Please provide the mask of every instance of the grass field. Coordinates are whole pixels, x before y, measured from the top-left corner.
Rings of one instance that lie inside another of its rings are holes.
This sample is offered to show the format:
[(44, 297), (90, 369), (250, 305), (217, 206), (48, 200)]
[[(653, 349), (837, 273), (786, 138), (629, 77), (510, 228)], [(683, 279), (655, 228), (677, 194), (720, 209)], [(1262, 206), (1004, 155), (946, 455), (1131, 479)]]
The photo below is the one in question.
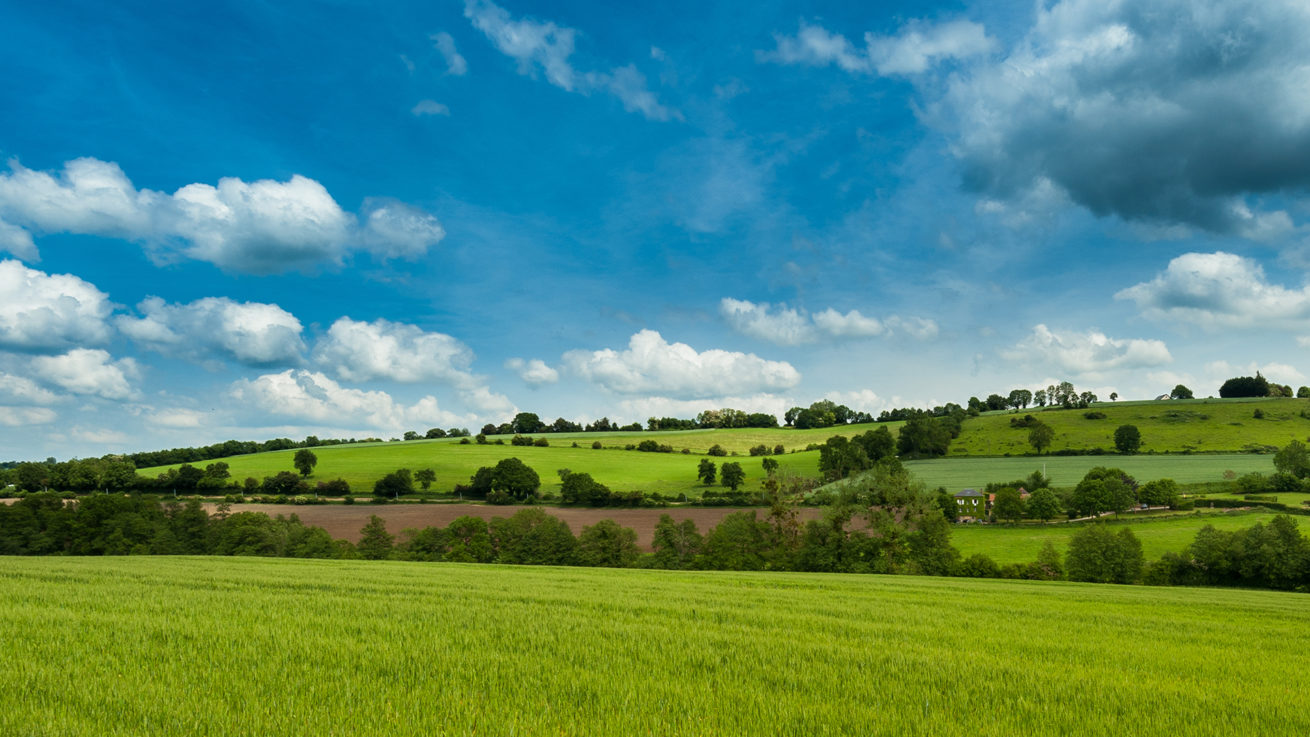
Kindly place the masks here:
[[(342, 445), (313, 448), (319, 461), (309, 482), (341, 477), (357, 492), (370, 492), (376, 479), (399, 468), (432, 468), (438, 477), (433, 489), (450, 491), (456, 484), (466, 484), (478, 467), (493, 466), (504, 457), (517, 457), (536, 471), (542, 480), (542, 493), (560, 490), (559, 468), (589, 473), (598, 481), (618, 491), (631, 490), (699, 496), (705, 488), (697, 480), (697, 465), (703, 456), (604, 449), (595, 451), (588, 445), (572, 449), (570, 440), (551, 437), (551, 447), (463, 444), (447, 441), (417, 441), (360, 445)], [(222, 460), (229, 464), (231, 475), (238, 480), (253, 476), (258, 479), (284, 471), (293, 471), (294, 449), (231, 457)], [(807, 452), (774, 456), (783, 468), (812, 477), (818, 474), (818, 452)], [(764, 477), (761, 458), (744, 455), (736, 457), (714, 457), (716, 465), (728, 460), (742, 463), (748, 488), (756, 488)], [(154, 476), (163, 469), (147, 469), (141, 473)]]
[(1310, 638), (1310, 608), (1305, 595), (1254, 591), (831, 575), (655, 572), (424, 564), (192, 558), (7, 558), (0, 567), (0, 663), (7, 680), (0, 701), (0, 734), (30, 737), (125, 735), (744, 735), (1302, 735), (1310, 733), (1310, 692), (1302, 684)]
[[(1065, 553), (1070, 539), (1083, 525), (1057, 524), (1041, 525), (1026, 523), (1018, 526), (994, 525), (955, 525), (951, 531), (951, 542), (965, 557), (977, 553), (985, 554), (1000, 564), (1033, 562), (1045, 543), (1050, 541), (1061, 554)], [(1198, 530), (1208, 524), (1225, 531), (1249, 527), (1257, 523), (1268, 523), (1275, 515), (1269, 512), (1225, 512), (1202, 510), (1197, 513), (1182, 516), (1130, 519), (1126, 521), (1111, 521), (1104, 523), (1116, 530), (1126, 526), (1141, 541), (1146, 561), (1158, 559), (1164, 552), (1180, 552), (1193, 541)], [(1310, 520), (1295, 518), (1303, 529)]]
[[(1302, 411), (1310, 409), (1310, 400), (1284, 399), (1231, 400), (1211, 399), (1150, 402), (1100, 402), (1090, 409), (1107, 414), (1105, 419), (1090, 420), (1083, 417), (1086, 410), (1040, 409), (1029, 408), (1018, 413), (989, 413), (965, 421), (960, 437), (951, 444), (950, 456), (1024, 454), (1034, 452), (1028, 441), (1028, 428), (1011, 428), (1010, 418), (1032, 413), (1056, 432), (1050, 450), (1103, 448), (1114, 450), (1113, 433), (1119, 425), (1130, 424), (1137, 426), (1142, 436), (1142, 451), (1241, 452), (1255, 446), (1281, 447), (1294, 439), (1305, 441), (1310, 434), (1310, 420), (1301, 416)], [(1253, 417), (1258, 408), (1264, 415), (1263, 420)]]
[(981, 487), (990, 482), (1005, 482), (1025, 477), (1037, 470), (1045, 469), (1054, 486), (1067, 487), (1076, 485), (1089, 469), (1098, 466), (1118, 467), (1143, 482), (1160, 478), (1171, 478), (1182, 484), (1223, 480), (1225, 471), (1232, 471), (1239, 476), (1251, 472), (1274, 473), (1272, 455), (1244, 454), (1199, 455), (1143, 455), (1063, 456), (1012, 458), (949, 458), (906, 462), (907, 467), (931, 488), (944, 486), (949, 490)]

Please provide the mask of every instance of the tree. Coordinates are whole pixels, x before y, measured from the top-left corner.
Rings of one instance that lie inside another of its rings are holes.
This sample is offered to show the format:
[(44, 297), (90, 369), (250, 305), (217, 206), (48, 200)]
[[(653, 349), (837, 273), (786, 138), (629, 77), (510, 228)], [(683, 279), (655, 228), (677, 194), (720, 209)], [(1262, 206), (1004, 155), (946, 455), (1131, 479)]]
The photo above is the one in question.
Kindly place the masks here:
[(1296, 398), (1310, 398), (1310, 386), (1300, 386), (1296, 391)]
[(722, 485), (729, 487), (732, 491), (736, 491), (739, 486), (744, 482), (745, 475), (740, 463), (734, 462), (726, 462), (722, 464), (720, 476)]
[(1310, 452), (1305, 444), (1297, 440), (1292, 440), (1289, 444), (1277, 452), (1274, 457), (1274, 465), (1278, 472), (1292, 475), (1299, 479), (1303, 479), (1310, 475)]
[(303, 477), (308, 477), (312, 472), (317, 463), (317, 457), (310, 449), (302, 448), (296, 452), (293, 458), (293, 464)]
[(715, 463), (707, 459), (701, 459), (698, 466), (698, 479), (707, 486), (713, 484), (717, 475), (717, 469)]
[(1140, 580), (1143, 564), (1143, 556), (1140, 542), (1127, 527), (1116, 534), (1103, 524), (1094, 524), (1081, 529), (1070, 540), (1066, 563), (1070, 580), (1103, 583), (1134, 583)]
[(1059, 515), (1063, 510), (1058, 496), (1050, 488), (1041, 488), (1032, 492), (1026, 506), (1029, 516), (1046, 521)]
[(680, 569), (689, 567), (695, 556), (699, 552), (702, 542), (702, 537), (697, 530), (694, 520), (686, 519), (681, 522), (675, 522), (669, 514), (662, 514), (654, 530), (652, 546), (655, 567), (665, 569)]
[(1170, 394), (1170, 398), (1174, 400), (1193, 399), (1193, 392), (1189, 388), (1181, 384), (1177, 384)]
[(413, 492), (413, 473), (408, 469), (402, 468), (383, 477), (375, 482), (374, 491), (375, 496), (382, 497), (390, 496), (394, 499), (401, 495)]
[(1118, 397), (1119, 396), (1117, 392), (1111, 392), (1110, 397), (1111, 401), (1117, 401)]
[(534, 495), (540, 486), (540, 477), (534, 470), (517, 458), (509, 457), (498, 462), (492, 471), (491, 486), (492, 493), (487, 497), (490, 502), (495, 495), (497, 501), (507, 501), (511, 499), (521, 499)]
[(998, 519), (1011, 522), (1018, 522), (1024, 515), (1024, 504), (1020, 492), (1012, 487), (1006, 487), (996, 492), (993, 507), (993, 515)]
[(432, 469), (428, 468), (419, 470), (414, 474), (414, 478), (420, 485), (423, 491), (428, 491), (431, 485), (436, 479), (435, 473)]
[(536, 507), (524, 508), (509, 518), (495, 518), (488, 524), (497, 563), (540, 565), (570, 565), (576, 562), (577, 540), (566, 523)]
[(723, 457), (728, 455), (727, 451), (718, 444), (713, 444), (707, 451), (707, 455), (718, 457)]
[(950, 431), (938, 419), (931, 417), (917, 417), (909, 420), (899, 429), (897, 447), (900, 455), (912, 457), (939, 455), (946, 455), (951, 439)]
[(1114, 440), (1116, 448), (1120, 453), (1127, 454), (1133, 454), (1138, 451), (1142, 443), (1141, 434), (1137, 427), (1133, 425), (1122, 425), (1116, 429), (1114, 436)]
[(1069, 499), (1070, 506), (1076, 513), (1086, 517), (1108, 511), (1122, 511), (1132, 506), (1136, 497), (1134, 480), (1118, 468), (1095, 467), (1088, 472), (1075, 488)]
[(1039, 389), (1034, 395), (1033, 401), (1038, 406), (1044, 407), (1047, 403), (1047, 391), (1044, 389)]
[(1269, 396), (1270, 390), (1269, 382), (1257, 372), (1254, 377), (1236, 377), (1226, 380), (1220, 388), (1219, 392), (1220, 398), (1257, 397)]
[(542, 422), (537, 414), (529, 412), (521, 412), (516, 414), (511, 423), (511, 431), (520, 434), (529, 434), (539, 432), (545, 429), (546, 425)]
[(368, 522), (361, 530), (361, 538), (356, 548), (362, 558), (370, 560), (378, 560), (387, 558), (393, 550), (395, 537), (387, 531), (385, 521), (377, 515), (371, 515)]
[(1054, 430), (1049, 426), (1039, 421), (1029, 431), (1028, 441), (1039, 454), (1051, 445), (1054, 437)]
[(446, 437), (447, 433), (446, 430), (439, 428), (431, 428), (425, 433), (425, 438), (430, 439), (437, 439)]
[(1031, 391), (1024, 389), (1015, 389), (1010, 392), (1006, 401), (1011, 408), (1016, 409), (1026, 408), (1032, 400), (1033, 396)]
[(762, 466), (766, 476), (773, 476), (779, 467), (779, 463), (776, 459), (768, 457), (762, 458)]
[(1174, 506), (1177, 502), (1179, 492), (1177, 483), (1171, 479), (1165, 478), (1150, 481), (1142, 485), (1138, 491), (1138, 498), (1140, 502), (1152, 506)]
[(566, 504), (581, 504), (595, 506), (602, 506), (608, 503), (611, 497), (611, 490), (604, 485), (597, 482), (587, 473), (566, 473), (562, 479), (561, 492), (561, 501)]
[(632, 528), (623, 527), (611, 520), (605, 519), (583, 528), (578, 538), (577, 558), (580, 565), (600, 567), (630, 567), (639, 555), (636, 532)]

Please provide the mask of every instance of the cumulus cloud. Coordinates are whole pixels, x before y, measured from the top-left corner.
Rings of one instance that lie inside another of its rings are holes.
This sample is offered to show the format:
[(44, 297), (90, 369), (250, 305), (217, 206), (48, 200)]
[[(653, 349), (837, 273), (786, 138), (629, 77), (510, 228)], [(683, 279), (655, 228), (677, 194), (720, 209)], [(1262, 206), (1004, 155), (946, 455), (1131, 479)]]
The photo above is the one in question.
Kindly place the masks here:
[(552, 368), (540, 359), (525, 360), (520, 358), (511, 358), (504, 363), (505, 367), (513, 371), (526, 383), (535, 386), (557, 382), (559, 378), (558, 371)]
[(552, 23), (525, 18), (515, 19), (504, 9), (487, 0), (466, 0), (465, 17), (492, 42), (499, 51), (517, 61), (519, 74), (534, 77), (541, 73), (549, 83), (563, 90), (585, 95), (598, 91), (608, 92), (618, 98), (628, 112), (639, 112), (649, 119), (663, 121), (675, 117), (676, 113), (658, 102), (657, 97), (648, 89), (645, 77), (632, 65), (616, 67), (608, 71), (583, 71), (576, 68), (570, 60), (574, 52), (577, 30)]
[(344, 387), (322, 373), (298, 369), (289, 369), (280, 373), (266, 374), (250, 380), (239, 380), (233, 384), (230, 393), (235, 400), (258, 412), (295, 420), (343, 425), (353, 423), (373, 428), (391, 430), (423, 426), (452, 425), (467, 422), (469, 418), (442, 410), (434, 397), (426, 396), (410, 406), (397, 402), (387, 392), (367, 391)]
[(57, 418), (57, 414), (52, 410), (42, 407), (24, 407), (0, 406), (0, 425), (11, 427), (22, 427), (30, 425), (47, 424), (54, 422)]
[[(232, 177), (220, 179), (217, 186), (193, 182), (171, 194), (136, 188), (116, 164), (82, 157), (68, 162), (60, 173), (30, 170), (11, 160), (9, 173), (0, 173), (0, 219), (31, 232), (46, 233), (64, 232), (120, 238), (141, 242), (156, 261), (169, 262), (183, 257), (205, 261), (230, 271), (261, 274), (340, 264), (346, 255), (360, 248), (385, 256), (417, 256), (445, 235), (432, 217), (409, 208), (397, 215), (397, 205), (366, 209), (366, 222), (361, 228), (355, 215), (343, 211), (321, 183), (298, 174), (283, 182), (267, 180), (248, 182)], [(0, 230), (5, 243), (26, 243), (10, 230)]]
[(1131, 222), (1193, 228), (1260, 239), (1277, 237), (1294, 226), (1286, 212), (1254, 209), (1246, 197), (1304, 191), (1310, 184), (1310, 108), (1304, 94), (1310, 70), (1310, 7), (1298, 0), (1157, 0), (1147, 3), (1065, 0), (1036, 6), (1036, 21), (1027, 34), (999, 58), (952, 78), (945, 93), (927, 106), (927, 117), (954, 137), (953, 150), (964, 166), (966, 186), (992, 200), (1013, 202), (1035, 188), (1053, 186), (1098, 216), (1114, 215)]
[(850, 339), (883, 336), (899, 330), (920, 339), (935, 337), (938, 329), (935, 322), (926, 318), (893, 316), (883, 320), (867, 316), (855, 309), (844, 313), (831, 308), (813, 314), (783, 305), (773, 305), (723, 297), (720, 303), (720, 313), (733, 329), (743, 334), (782, 345), (801, 345), (827, 339)]
[(207, 418), (205, 414), (194, 410), (174, 408), (159, 410), (147, 415), (146, 419), (148, 424), (180, 429), (200, 428)]
[(1261, 266), (1253, 260), (1223, 252), (1209, 253), (1187, 253), (1173, 259), (1165, 270), (1150, 280), (1117, 292), (1116, 298), (1133, 301), (1147, 318), (1193, 323), (1206, 327), (1241, 327), (1276, 324), (1300, 326), (1310, 314), (1310, 286), (1292, 289), (1269, 283)]
[(1229, 378), (1240, 376), (1252, 376), (1258, 373), (1271, 381), (1278, 383), (1289, 383), (1302, 382), (1306, 380), (1305, 375), (1293, 366), (1276, 362), (1266, 363), (1250, 362), (1246, 364), (1233, 364), (1226, 361), (1220, 360), (1209, 363), (1204, 366), (1204, 372), (1216, 388)]
[(60, 397), (54, 393), (38, 385), (35, 381), (26, 377), (0, 372), (0, 402), (7, 404), (33, 404), (38, 405), (51, 404), (59, 401)]
[(31, 234), (19, 227), (0, 220), (0, 251), (5, 252), (25, 261), (34, 261), (39, 260), (39, 254)]
[(759, 412), (770, 414), (779, 418), (779, 422), (789, 407), (794, 406), (794, 402), (785, 397), (769, 393), (761, 393), (748, 396), (727, 396), (687, 400), (656, 396), (624, 399), (619, 402), (616, 415), (623, 422), (643, 422), (650, 417), (693, 417), (703, 411), (729, 407), (750, 413)]
[(472, 351), (460, 341), (446, 334), (424, 331), (417, 326), (380, 319), (372, 322), (356, 321), (342, 316), (315, 345), (313, 360), (334, 375), (349, 381), (367, 381), (380, 379), (408, 383), (439, 381), (466, 386), (474, 381), (468, 370), (474, 357)]
[(0, 348), (25, 351), (59, 351), (70, 347), (100, 344), (108, 340), (111, 331), (106, 321), (113, 308), (107, 295), (88, 282), (69, 274), (49, 274), (29, 268), (14, 260), (0, 261)]
[(417, 117), (437, 115), (449, 117), (450, 111), (448, 106), (430, 99), (424, 99), (419, 102), (411, 109), (411, 113)]
[(1095, 329), (1084, 332), (1068, 331), (1053, 331), (1043, 324), (1037, 324), (1032, 333), (1012, 348), (1001, 352), (1004, 359), (1033, 365), (1052, 366), (1064, 374), (1079, 376), (1094, 377), (1104, 372), (1119, 369), (1139, 369), (1159, 366), (1169, 363), (1173, 360), (1164, 342), (1150, 339), (1114, 339)]
[(795, 37), (775, 33), (776, 50), (758, 53), (760, 60), (814, 66), (835, 66), (847, 72), (864, 74), (875, 73), (884, 76), (921, 74), (943, 61), (968, 58), (987, 53), (995, 47), (995, 41), (986, 35), (984, 26), (965, 20), (953, 20), (936, 25), (916, 20), (907, 24), (898, 35), (887, 37), (869, 33), (864, 34), (864, 48), (859, 48), (844, 36), (802, 21)]
[(239, 303), (227, 298), (205, 298), (186, 304), (167, 304), (159, 297), (149, 297), (137, 306), (143, 317), (119, 316), (115, 322), (121, 332), (143, 346), (167, 354), (194, 360), (203, 360), (216, 356), (255, 366), (299, 364), (305, 345), (301, 338), (302, 326), (297, 318), (277, 305), (251, 302)]
[(715, 349), (699, 352), (684, 343), (667, 343), (657, 331), (643, 330), (631, 336), (627, 350), (572, 351), (564, 355), (565, 365), (577, 375), (615, 393), (657, 395), (683, 399), (704, 398), (791, 388), (799, 382), (800, 374), (789, 363), (762, 359), (756, 355)]
[(453, 37), (448, 32), (440, 32), (429, 36), (434, 46), (442, 56), (447, 66), (447, 74), (455, 76), (464, 76), (467, 72), (467, 63), (465, 59), (457, 50)]
[(138, 376), (137, 364), (130, 358), (114, 361), (107, 351), (96, 349), (75, 349), (64, 354), (56, 356), (38, 356), (32, 360), (32, 366), (42, 380), (76, 394), (95, 396), (112, 400), (122, 400), (134, 397), (137, 393), (130, 382)]

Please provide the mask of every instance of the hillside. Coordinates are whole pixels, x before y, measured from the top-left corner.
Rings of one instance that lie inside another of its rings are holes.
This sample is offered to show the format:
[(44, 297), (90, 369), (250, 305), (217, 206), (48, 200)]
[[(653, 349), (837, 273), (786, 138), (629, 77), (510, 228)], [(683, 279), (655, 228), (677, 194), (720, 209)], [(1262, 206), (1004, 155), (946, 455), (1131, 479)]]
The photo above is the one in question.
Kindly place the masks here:
[(0, 631), (23, 633), (0, 652), (11, 695), (0, 712), (0, 733), (30, 735), (198, 734), (323, 735), (503, 734), (682, 735), (813, 734), (905, 735), (1231, 734), (1294, 735), (1310, 734), (1310, 692), (1298, 686), (1310, 640), (1310, 610), (1303, 595), (1273, 592), (878, 576), (678, 572), (404, 563), (191, 558), (7, 558), (0, 581)]
[[(949, 456), (986, 456), (1025, 455), (1035, 452), (1028, 442), (1029, 429), (1012, 427), (1010, 419), (1031, 414), (1054, 429), (1055, 436), (1049, 451), (1102, 449), (1114, 452), (1113, 432), (1122, 424), (1136, 425), (1142, 434), (1142, 453), (1199, 453), (1268, 451), (1282, 447), (1294, 439), (1305, 441), (1310, 434), (1310, 400), (1282, 399), (1199, 400), (1095, 403), (1089, 410), (1037, 409), (1031, 408), (1017, 412), (988, 413), (965, 421), (961, 434), (951, 445)], [(1087, 419), (1085, 414), (1092, 411), (1106, 414), (1105, 419)], [(1257, 409), (1265, 416), (1261, 419), (1254, 417)]]

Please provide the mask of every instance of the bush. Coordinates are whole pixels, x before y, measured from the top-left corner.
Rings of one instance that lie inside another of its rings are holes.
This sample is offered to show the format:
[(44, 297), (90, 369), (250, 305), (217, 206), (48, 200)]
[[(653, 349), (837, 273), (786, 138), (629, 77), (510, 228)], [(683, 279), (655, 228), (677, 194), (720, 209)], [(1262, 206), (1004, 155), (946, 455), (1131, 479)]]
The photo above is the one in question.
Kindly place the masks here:
[(707, 449), (707, 455), (719, 457), (727, 456), (728, 455), (727, 451), (718, 444), (716, 444)]
[(511, 439), (511, 445), (516, 446), (529, 446), (533, 445), (533, 438), (529, 436), (525, 436), (517, 434)]
[(602, 441), (597, 440), (592, 443), (591, 448), (599, 450), (603, 448)]
[[(471, 444), (469, 438), (467, 437), (462, 437), (459, 442), (459, 444), (464, 445)], [(485, 437), (483, 439), (485, 442)]]
[(774, 447), (773, 452), (776, 455), (781, 455), (785, 453), (785, 448), (783, 444), (779, 444)]
[(533, 441), (532, 445), (535, 447), (548, 447), (549, 443), (547, 439), (543, 437), (544, 438), (537, 438)]
[(1084, 418), (1090, 420), (1095, 420), (1106, 419), (1107, 415), (1103, 412), (1097, 411), (1089, 411), (1084, 413)]
[(355, 498), (348, 494), (343, 497), (343, 503), (349, 505), (353, 505), (355, 502)]
[(751, 457), (768, 455), (770, 452), (766, 445), (760, 444), (749, 449), (749, 454)]
[(1252, 415), (1254, 419), (1263, 419), (1265, 416), (1264, 410), (1258, 408), (1254, 410), (1253, 415)]

